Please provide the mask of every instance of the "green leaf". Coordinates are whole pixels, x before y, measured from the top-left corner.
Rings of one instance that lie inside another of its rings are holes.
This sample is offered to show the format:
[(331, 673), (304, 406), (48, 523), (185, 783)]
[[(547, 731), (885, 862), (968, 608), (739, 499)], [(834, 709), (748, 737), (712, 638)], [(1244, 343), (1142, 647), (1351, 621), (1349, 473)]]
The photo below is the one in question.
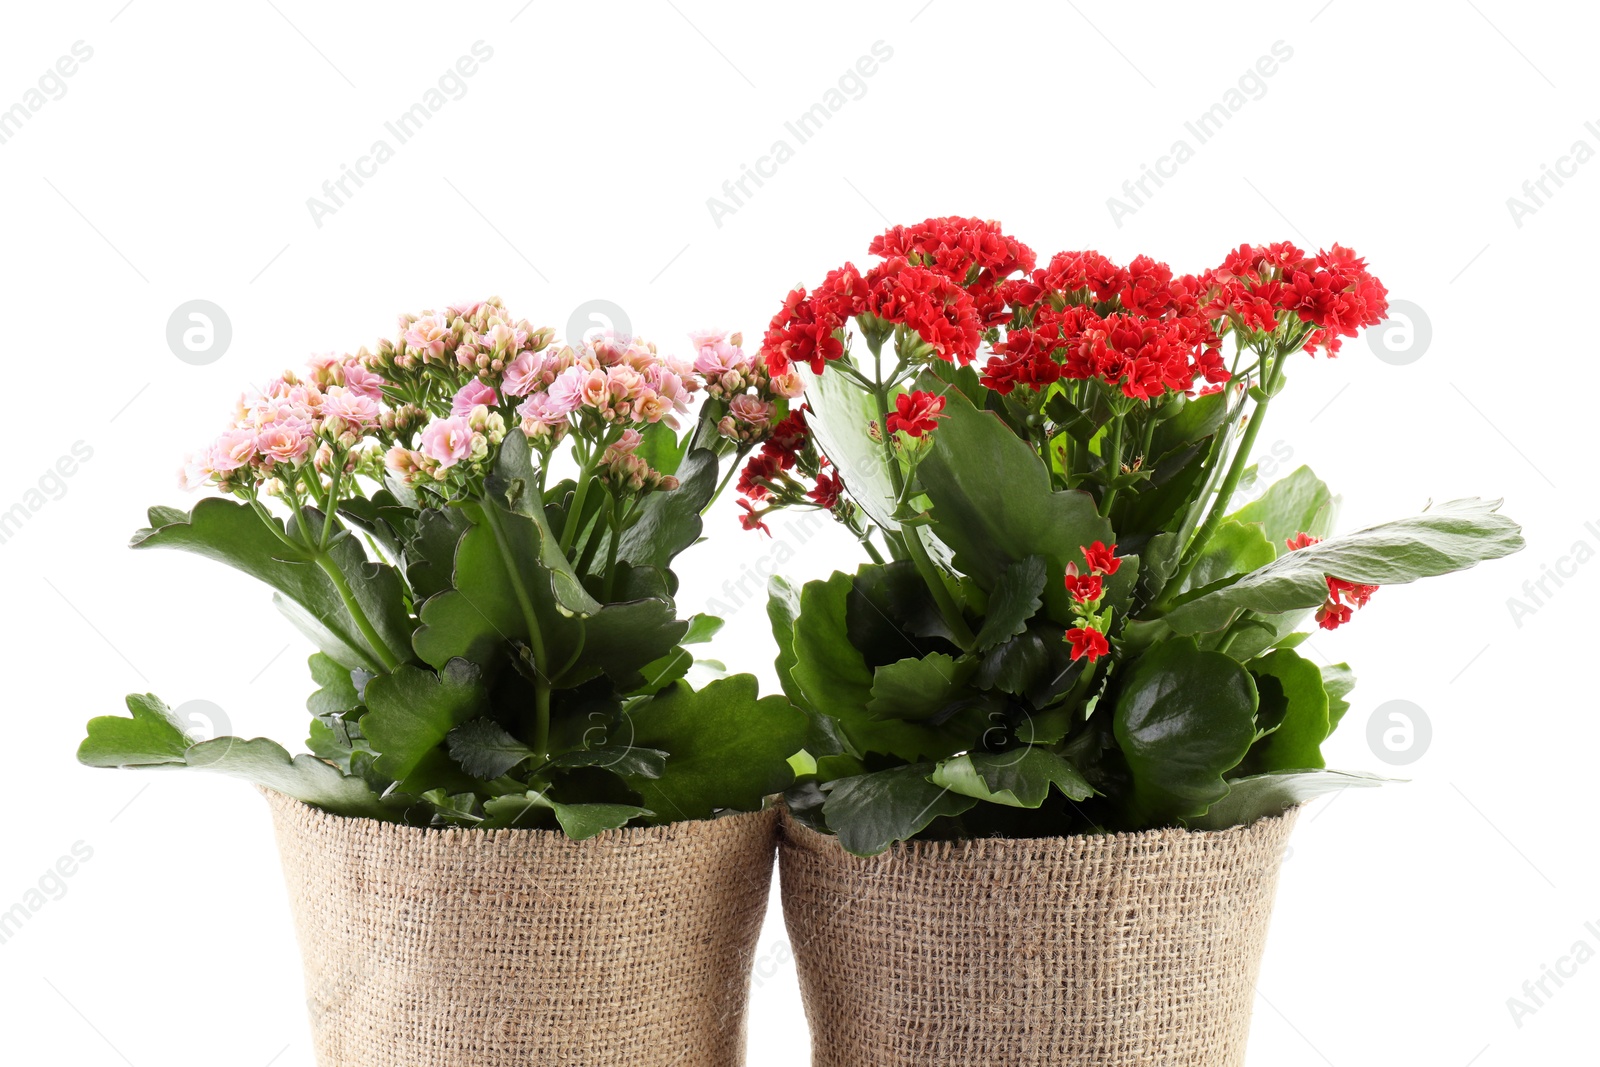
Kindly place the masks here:
[(689, 449), (691, 436), (687, 434), (680, 438), (677, 431), (664, 420), (647, 425), (641, 432), (641, 440), (635, 452), (655, 470), (666, 475), (675, 475)]
[(1253, 774), (1292, 768), (1319, 769), (1326, 765), (1319, 747), (1329, 734), (1329, 700), (1323, 686), (1322, 675), (1316, 665), (1289, 649), (1278, 649), (1249, 663), (1249, 668), (1255, 677), (1260, 700), (1257, 728), (1269, 728), (1273, 731), (1256, 743), (1244, 761), (1244, 773)]
[(91, 719), (87, 726), (87, 736), (78, 749), (77, 758), (83, 764), (95, 767), (133, 767), (184, 763), (186, 750), (194, 743), (183, 728), (183, 722), (154, 694), (131, 694), (126, 697), (126, 705), (133, 717), (104, 716)]
[(439, 674), (408, 665), (393, 674), (375, 677), (366, 687), (367, 712), (359, 722), (374, 751), (378, 752), (377, 769), (397, 780), (404, 780), (430, 751), (442, 744), (451, 731), (485, 712), (488, 694), (478, 665), (458, 658), (447, 663)]
[(1111, 524), (1099, 515), (1092, 497), (1082, 490), (1054, 491), (1039, 455), (992, 412), (979, 410), (957, 392), (946, 393), (945, 415), (933, 435), (933, 446), (917, 469), (921, 484), (932, 503), (932, 527), (939, 539), (953, 551), (956, 568), (987, 589), (995, 589), (1009, 565), (1041, 555), (1058, 565), (1081, 561), (1080, 548), (1095, 541), (1113, 542)]
[(938, 759), (951, 753), (957, 740), (944, 731), (906, 722), (880, 720), (868, 712), (874, 678), (861, 652), (850, 641), (846, 608), (854, 582), (851, 575), (836, 571), (828, 580), (808, 582), (801, 591), (801, 611), (796, 619), (793, 637), (794, 664), (789, 673), (805, 705), (834, 719), (857, 753), (874, 752), (911, 760), (926, 756)]
[(896, 495), (883, 444), (870, 438), (868, 426), (878, 418), (875, 399), (840, 372), (813, 375), (808, 369), (801, 369), (808, 406), (807, 422), (822, 453), (833, 463), (851, 498), (882, 529), (893, 532), (901, 529), (896, 514)]
[(676, 490), (651, 492), (640, 506), (637, 520), (622, 534), (617, 559), (642, 566), (655, 566), (665, 571), (676, 556), (693, 544), (700, 537), (703, 526), (701, 514), (715, 490), (718, 468), (717, 455), (705, 449), (696, 449), (687, 455), (677, 472), (680, 484)]
[[(361, 698), (351, 671), (323, 653), (318, 652), (311, 655), (308, 662), (312, 677), (319, 687), (307, 700), (307, 709), (316, 716), (338, 714), (353, 710), (361, 705)], [(362, 677), (369, 678), (364, 672)]]
[(985, 651), (1007, 639), (1023, 632), (1042, 604), (1042, 594), (1048, 574), (1048, 566), (1043, 556), (1033, 555), (1008, 566), (990, 596), (986, 616), (976, 639), (976, 650)]
[(801, 609), (800, 594), (788, 580), (777, 574), (769, 578), (767, 613), (774, 641), (778, 648), (775, 669), (782, 689), (793, 703), (808, 710), (816, 711), (792, 676), (797, 660), (794, 651), (795, 624)]
[(1093, 795), (1095, 790), (1067, 760), (1046, 750), (1032, 746), (1007, 752), (966, 754), (940, 763), (929, 777), (931, 783), (979, 800), (1015, 807), (1038, 808), (1044, 802), (1052, 785), (1071, 800), (1082, 801)]
[(384, 803), (362, 777), (344, 775), (336, 768), (311, 755), (303, 754), (291, 758), (286, 750), (270, 739), (258, 738), (247, 740), (235, 737), (221, 737), (195, 744), (186, 753), (186, 764), (189, 768), (219, 773), (272, 789), (333, 814), (395, 821), (400, 811)]
[(680, 644), (689, 645), (709, 642), (725, 625), (725, 619), (703, 613), (690, 616), (688, 629), (680, 640)]
[(597, 803), (565, 804), (554, 801), (538, 791), (530, 791), (524, 794), (510, 794), (485, 801), (484, 807), (487, 817), (483, 828), (505, 828), (518, 826), (529, 811), (547, 810), (553, 813), (562, 830), (573, 840), (584, 840), (608, 830), (619, 829), (635, 818), (653, 814), (645, 809), (630, 805)]
[(1273, 562), (1278, 554), (1259, 527), (1230, 520), (1220, 524), (1183, 587), (1184, 591), (1200, 588), (1225, 578), (1248, 573)]
[[(1267, 541), (1280, 555), (1288, 551), (1285, 541), (1300, 533), (1308, 533), (1321, 539), (1331, 533), (1339, 508), (1339, 501), (1309, 467), (1301, 466), (1286, 477), (1276, 482), (1259, 498), (1227, 516), (1231, 521), (1259, 524)], [(1207, 583), (1196, 580), (1195, 588)]]
[[(329, 656), (349, 668), (381, 669), (382, 658), (363, 636), (337, 588), (310, 550), (286, 544), (248, 504), (217, 497), (201, 500), (187, 516), (170, 509), (150, 509), (152, 527), (136, 532), (131, 543), (133, 548), (176, 548), (223, 562), (275, 588), (290, 604), (289, 617)], [(409, 646), (412, 624), (404, 603), (401, 579), (391, 566), (368, 562), (357, 538), (341, 533), (326, 551), (330, 565), (343, 573), (357, 602), (380, 638), (394, 655), (404, 656)], [(283, 524), (272, 520), (281, 535), (287, 533)], [(308, 515), (316, 523), (315, 511)]]
[(1201, 633), (1224, 629), (1242, 609), (1273, 615), (1317, 606), (1327, 596), (1326, 575), (1369, 585), (1394, 585), (1469, 568), (1482, 561), (1507, 556), (1525, 546), (1518, 525), (1496, 512), (1500, 504), (1472, 498), (1448, 502), (1414, 517), (1378, 525), (1285, 554), (1273, 562), (1234, 580), (1187, 594), (1163, 618), (1178, 633)]
[(631, 744), (626, 746), (614, 746), (564, 752), (553, 759), (546, 765), (551, 768), (568, 769), (598, 767), (623, 777), (658, 779), (665, 773), (669, 754), (659, 749), (637, 747)]
[(1204, 815), (1187, 819), (1187, 825), (1194, 830), (1220, 830), (1235, 826), (1248, 825), (1262, 818), (1280, 815), (1293, 807), (1322, 795), (1354, 787), (1375, 787), (1391, 780), (1362, 773), (1315, 769), (1311, 770), (1286, 770), (1231, 780), (1228, 794), (1212, 806)]
[(866, 856), (881, 854), (895, 842), (911, 839), (939, 817), (959, 815), (973, 807), (978, 801), (928, 781), (928, 776), (935, 770), (932, 764), (920, 763), (832, 781), (822, 811), (827, 824), (837, 835), (840, 845), (853, 855)]
[(707, 818), (720, 809), (757, 810), (766, 796), (783, 791), (794, 781), (787, 758), (804, 747), (808, 723), (806, 716), (780, 695), (759, 699), (757, 681), (752, 675), (738, 675), (711, 682), (698, 691), (681, 681), (630, 711), (634, 746), (664, 750), (670, 754), (663, 775), (632, 779), (630, 784), (663, 822)]
[(1222, 776), (1239, 763), (1254, 740), (1257, 693), (1249, 672), (1222, 653), (1199, 651), (1191, 639), (1172, 638), (1153, 647), (1135, 662), (1114, 707), (1113, 730), (1134, 782), (1128, 801), (1130, 822), (1135, 826), (1160, 824), (1200, 814), (1228, 792)]
[(1333, 733), (1350, 707), (1348, 698), (1356, 683), (1355, 675), (1347, 663), (1327, 665), (1321, 669), (1322, 683), (1328, 699), (1328, 737)]
[(533, 750), (508, 732), (491, 718), (481, 717), (470, 721), (451, 730), (447, 736), (449, 755), (470, 775), (478, 779), (491, 780), (505, 775), (522, 762), (535, 754)]
[(945, 718), (950, 706), (967, 695), (968, 685), (977, 666), (976, 660), (965, 656), (958, 661), (943, 653), (935, 653), (919, 659), (909, 658), (879, 667), (875, 671), (867, 711), (877, 718), (916, 721)]

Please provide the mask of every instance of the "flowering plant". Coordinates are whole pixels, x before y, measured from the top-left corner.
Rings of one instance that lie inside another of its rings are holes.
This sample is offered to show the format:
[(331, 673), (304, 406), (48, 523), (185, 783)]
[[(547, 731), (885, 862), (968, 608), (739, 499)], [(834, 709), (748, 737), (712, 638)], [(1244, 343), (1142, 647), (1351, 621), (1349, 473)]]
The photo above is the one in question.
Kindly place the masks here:
[(1413, 517), (1332, 538), (1338, 498), (1305, 466), (1235, 509), (1235, 496), (1258, 480), (1249, 455), (1294, 360), (1337, 353), (1343, 340), (1384, 318), (1387, 290), (1349, 248), (1309, 255), (1289, 243), (1238, 247), (1216, 269), (1182, 277), (1147, 256), (1121, 267), (1095, 252), (1060, 253), (1041, 268), (1031, 250), (987, 221), (949, 217), (889, 230), (871, 242), (879, 263), (863, 273), (847, 262), (812, 290), (794, 289), (772, 322), (761, 349), (769, 368), (804, 367), (806, 404), (743, 470), (744, 525), (760, 529), (775, 508), (824, 507), (857, 535), (871, 563), (797, 589), (774, 580), (770, 606), (785, 691), (815, 718), (808, 771), (788, 796), (796, 815), (866, 855), (910, 837), (1041, 836), (1177, 825), (1211, 829), (1250, 821), (1326, 790), (1377, 780), (1325, 769), (1320, 747), (1347, 709), (1353, 678), (1345, 664), (1321, 668), (1295, 650), (1310, 619), (1329, 630), (1348, 621), (1381, 587), (1464, 568), (1520, 549), (1519, 527), (1477, 498), (1441, 504)]
[[(565, 345), (491, 301), (401, 318), (399, 337), (353, 355), (321, 357), (240, 400), (229, 428), (184, 470), (186, 483), (220, 490), (187, 513), (158, 506), (132, 545), (183, 549), (226, 562), (275, 588), (278, 607), (315, 643), (309, 754), (294, 757), (267, 738), (196, 740), (155, 695), (129, 696), (131, 716), (92, 719), (78, 758), (91, 766), (196, 767), (245, 778), (335, 813), (428, 825), (559, 827), (576, 839), (622, 825), (709, 817), (720, 809), (753, 809), (794, 780), (787, 759), (801, 748), (807, 720), (782, 697), (759, 698), (751, 675), (722, 678), (695, 690), (683, 678), (696, 661), (687, 647), (707, 640), (721, 624), (710, 616), (678, 617), (672, 559), (697, 540), (724, 461), (732, 466), (780, 423), (799, 382), (742, 351), (739, 334), (695, 333), (693, 362), (668, 356), (640, 340), (606, 335)], [(690, 434), (677, 432), (696, 392), (706, 394)]]

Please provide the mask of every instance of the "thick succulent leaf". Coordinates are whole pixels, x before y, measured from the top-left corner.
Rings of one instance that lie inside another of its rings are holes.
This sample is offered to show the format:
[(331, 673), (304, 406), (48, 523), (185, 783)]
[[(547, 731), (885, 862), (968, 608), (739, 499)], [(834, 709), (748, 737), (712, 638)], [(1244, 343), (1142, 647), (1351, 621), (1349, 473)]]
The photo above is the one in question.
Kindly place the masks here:
[(122, 767), (182, 764), (193, 741), (185, 732), (183, 723), (166, 704), (153, 694), (129, 694), (125, 700), (132, 717), (104, 716), (91, 719), (87, 726), (87, 736), (78, 749), (77, 758), (83, 764), (96, 767)]
[(368, 710), (360, 721), (361, 729), (375, 751), (379, 753), (377, 769), (397, 780), (405, 780), (429, 752), (441, 745), (453, 730), (487, 711), (488, 691), (480, 668), (475, 664), (458, 658), (447, 663), (439, 673), (407, 665), (391, 675), (377, 676), (367, 684), (365, 697)]
[(498, 723), (487, 717), (479, 717), (452, 729), (446, 737), (449, 755), (470, 775), (478, 779), (492, 780), (506, 774), (522, 762), (535, 754), (531, 748), (513, 736)]
[[(290, 545), (276, 535), (249, 505), (218, 497), (204, 499), (187, 515), (163, 508), (150, 509), (151, 527), (137, 532), (131, 542), (134, 548), (176, 548), (221, 561), (273, 587), (299, 611), (289, 613), (329, 656), (346, 666), (379, 670), (383, 659), (364, 638), (333, 582), (308, 550)], [(405, 607), (402, 582), (392, 567), (368, 561), (357, 538), (340, 534), (327, 549), (331, 562), (347, 579), (355, 599), (381, 639), (396, 656), (404, 656), (411, 640), (411, 619)], [(320, 519), (314, 511), (308, 515), (314, 526)]]
[(267, 738), (244, 739), (233, 737), (219, 737), (192, 746), (186, 755), (186, 765), (190, 768), (220, 773), (266, 787), (334, 814), (388, 820), (397, 820), (402, 810), (397, 796), (395, 806), (387, 805), (362, 777), (346, 775), (322, 760), (306, 753), (291, 757), (282, 746)]
[(894, 843), (910, 839), (939, 817), (961, 815), (979, 801), (928, 781), (928, 777), (934, 770), (934, 764), (920, 763), (832, 781), (822, 811), (827, 824), (836, 834), (840, 845), (854, 855), (869, 856), (884, 852)]
[(766, 796), (780, 792), (793, 783), (793, 771), (786, 760), (805, 746), (808, 718), (781, 696), (758, 697), (758, 683), (752, 675), (738, 675), (712, 682), (697, 691), (682, 681), (628, 711), (633, 725), (633, 746), (669, 752), (664, 774), (634, 777), (629, 783), (662, 822), (707, 818), (720, 809), (757, 810)]
[(557, 769), (601, 768), (623, 777), (657, 779), (665, 773), (669, 754), (662, 750), (629, 745), (567, 751), (552, 759), (546, 766)]
[(1322, 795), (1350, 788), (1376, 787), (1392, 780), (1366, 774), (1334, 770), (1309, 769), (1305, 770), (1286, 770), (1231, 780), (1228, 793), (1203, 815), (1187, 819), (1187, 825), (1193, 830), (1220, 830), (1235, 826), (1244, 826), (1263, 818), (1279, 815), (1300, 804)]
[(509, 794), (484, 801), (485, 818), (483, 828), (529, 828), (538, 825), (538, 813), (547, 811), (553, 814), (563, 832), (573, 840), (583, 840), (608, 830), (621, 828), (634, 819), (652, 814), (645, 809), (632, 805), (597, 803), (566, 804), (557, 802), (536, 790), (521, 794)]
[(1226, 578), (1249, 573), (1274, 561), (1278, 555), (1260, 527), (1229, 520), (1219, 526), (1183, 586), (1184, 591), (1201, 588)]
[(1503, 557), (1521, 549), (1524, 544), (1518, 525), (1498, 512), (1499, 503), (1472, 498), (1445, 503), (1414, 517), (1378, 525), (1287, 554), (1247, 575), (1186, 594), (1163, 618), (1178, 633), (1201, 633), (1223, 629), (1242, 609), (1274, 614), (1315, 607), (1326, 597), (1326, 575), (1370, 585), (1394, 585), (1469, 568), (1481, 561)]
[[(1239, 523), (1259, 525), (1266, 539), (1280, 555), (1288, 551), (1285, 542), (1301, 532), (1323, 539), (1330, 534), (1338, 515), (1339, 500), (1308, 466), (1301, 466), (1284, 478), (1272, 484), (1262, 496), (1234, 512), (1228, 519)], [(1196, 588), (1207, 583), (1201, 581), (1193, 583)]]
[(874, 672), (870, 699), (867, 705), (868, 712), (877, 718), (916, 721), (947, 718), (951, 705), (967, 697), (969, 684), (978, 662), (968, 656), (957, 660), (943, 653), (935, 653), (922, 658), (909, 658), (879, 667)]
[(1006, 752), (966, 754), (939, 763), (928, 779), (931, 783), (979, 800), (1015, 807), (1037, 808), (1045, 801), (1052, 786), (1073, 801), (1087, 800), (1096, 791), (1067, 760), (1047, 750), (1031, 746)]
[(307, 709), (316, 716), (338, 714), (355, 709), (361, 705), (361, 697), (355, 680), (359, 677), (364, 682), (372, 676), (363, 671), (357, 675), (325, 654), (318, 652), (309, 657), (309, 668), (313, 679), (319, 687), (307, 700)]
[(1116, 701), (1113, 722), (1115, 736), (1133, 779), (1127, 813), (1133, 826), (1165, 823), (1202, 813), (1228, 792), (1222, 776), (1241, 762), (1255, 737), (1256, 689), (1248, 671), (1225, 654), (1198, 650), (1191, 639), (1173, 638), (1153, 647), (1136, 661)]
[(1033, 555), (1008, 566), (990, 595), (984, 622), (976, 637), (975, 649), (985, 651), (1005, 640), (1023, 632), (1042, 604), (1042, 595), (1049, 569), (1047, 561), (1041, 556)]
[(1099, 515), (1093, 498), (1082, 490), (1054, 491), (1039, 456), (992, 412), (979, 410), (957, 392), (946, 392), (945, 414), (933, 436), (933, 446), (917, 470), (921, 484), (932, 504), (932, 529), (953, 552), (957, 569), (992, 591), (1010, 565), (1038, 554), (1059, 565), (1081, 560), (1080, 548), (1097, 540), (1113, 542), (1111, 524)]
[(1329, 734), (1329, 700), (1323, 686), (1322, 675), (1316, 665), (1292, 650), (1280, 648), (1248, 663), (1259, 693), (1258, 730), (1272, 731), (1253, 745), (1241, 768), (1241, 774), (1256, 774), (1285, 769), (1317, 769), (1326, 766), (1319, 747)]
[(701, 514), (715, 490), (718, 468), (718, 458), (707, 449), (696, 449), (687, 455), (678, 469), (679, 487), (671, 491), (650, 493), (640, 506), (638, 517), (624, 532), (619, 545), (618, 560), (667, 570), (676, 556), (693, 544), (700, 537), (703, 526)]
[(892, 532), (901, 529), (896, 514), (896, 495), (883, 444), (870, 438), (869, 427), (879, 416), (873, 398), (840, 373), (815, 375), (802, 369), (808, 406), (807, 422), (822, 452), (831, 461), (853, 501), (881, 528)]
[(1328, 732), (1330, 736), (1337, 727), (1350, 706), (1348, 698), (1356, 683), (1355, 675), (1347, 663), (1327, 665), (1321, 669), (1323, 686), (1328, 698)]

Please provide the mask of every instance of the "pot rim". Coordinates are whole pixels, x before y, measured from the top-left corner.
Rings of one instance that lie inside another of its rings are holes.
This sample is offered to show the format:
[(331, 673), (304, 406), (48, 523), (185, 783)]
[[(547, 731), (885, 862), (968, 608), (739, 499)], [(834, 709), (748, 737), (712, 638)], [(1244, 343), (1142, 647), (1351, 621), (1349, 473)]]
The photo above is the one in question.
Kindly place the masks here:
[(727, 811), (707, 819), (679, 820), (659, 825), (608, 830), (582, 840), (573, 840), (562, 831), (536, 828), (421, 827), (360, 816), (351, 816), (330, 812), (265, 786), (257, 786), (275, 814), (288, 814), (317, 823), (320, 830), (353, 830), (364, 825), (372, 829), (364, 831), (406, 840), (439, 840), (484, 843), (518, 842), (538, 846), (568, 846), (579, 849), (624, 845), (640, 846), (677, 840), (684, 832), (700, 832), (709, 827), (769, 820), (776, 822), (781, 806), (768, 800), (761, 809), (753, 811)]
[(780, 845), (797, 847), (812, 854), (830, 854), (866, 864), (898, 860), (982, 861), (988, 859), (1016, 860), (1020, 854), (1053, 854), (1092, 844), (1106, 846), (1143, 845), (1155, 848), (1183, 844), (1222, 848), (1247, 835), (1291, 829), (1301, 807), (1297, 805), (1278, 815), (1219, 830), (1194, 830), (1183, 827), (1168, 827), (1098, 834), (1076, 834), (1031, 838), (981, 837), (950, 840), (895, 841), (885, 852), (872, 856), (858, 856), (843, 849), (835, 834), (819, 832), (796, 819), (786, 805), (782, 806), (779, 827)]

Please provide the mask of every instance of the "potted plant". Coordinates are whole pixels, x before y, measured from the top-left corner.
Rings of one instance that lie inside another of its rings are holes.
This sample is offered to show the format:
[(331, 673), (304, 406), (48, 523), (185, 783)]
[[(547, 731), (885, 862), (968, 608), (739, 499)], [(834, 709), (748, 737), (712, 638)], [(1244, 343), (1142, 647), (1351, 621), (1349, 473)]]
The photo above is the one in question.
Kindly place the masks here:
[(882, 260), (863, 274), (848, 263), (810, 291), (795, 289), (773, 321), (761, 348), (769, 369), (805, 368), (805, 414), (749, 461), (741, 476), (745, 526), (760, 529), (774, 508), (824, 507), (856, 534), (870, 563), (797, 588), (774, 580), (770, 608), (785, 691), (814, 718), (806, 774), (787, 794), (792, 815), (779, 851), (784, 904), (820, 1066), (952, 1063), (1239, 1064), (1281, 851), (1300, 801), (1376, 778), (1326, 769), (1320, 747), (1345, 712), (1354, 678), (1346, 665), (1321, 666), (1297, 649), (1312, 626), (1339, 627), (1381, 587), (1450, 572), (1518, 550), (1519, 528), (1484, 500), (1452, 500), (1402, 520), (1332, 537), (1338, 500), (1307, 467), (1263, 488), (1250, 458), (1265, 416), (1295, 366), (1384, 318), (1387, 292), (1357, 256), (1341, 246), (1311, 256), (1287, 243), (1237, 248), (1216, 269), (1184, 277), (1143, 255), (1124, 268), (1093, 252), (1061, 253), (1040, 268), (1028, 247), (980, 219), (945, 218), (888, 230), (869, 249)]
[[(697, 333), (692, 364), (636, 339), (603, 335), (563, 345), (493, 300), (401, 318), (398, 337), (352, 356), (321, 357), (240, 400), (229, 428), (186, 471), (187, 482), (219, 490), (188, 512), (155, 507), (133, 547), (182, 549), (228, 563), (274, 588), (276, 605), (312, 640), (309, 753), (293, 756), (268, 738), (194, 738), (155, 695), (129, 696), (130, 717), (94, 718), (78, 757), (91, 766), (195, 769), (233, 775), (263, 787), (272, 810), (303, 956), (317, 1055), (324, 1065), (742, 1062), (748, 972), (770, 881), (776, 814), (763, 800), (791, 783), (807, 720), (782, 697), (760, 698), (749, 674), (691, 686), (692, 648), (716, 632), (718, 619), (678, 617), (673, 559), (697, 540), (719, 473), (771, 433), (799, 384), (744, 353), (738, 335)], [(691, 433), (677, 431), (697, 392), (705, 396)]]

